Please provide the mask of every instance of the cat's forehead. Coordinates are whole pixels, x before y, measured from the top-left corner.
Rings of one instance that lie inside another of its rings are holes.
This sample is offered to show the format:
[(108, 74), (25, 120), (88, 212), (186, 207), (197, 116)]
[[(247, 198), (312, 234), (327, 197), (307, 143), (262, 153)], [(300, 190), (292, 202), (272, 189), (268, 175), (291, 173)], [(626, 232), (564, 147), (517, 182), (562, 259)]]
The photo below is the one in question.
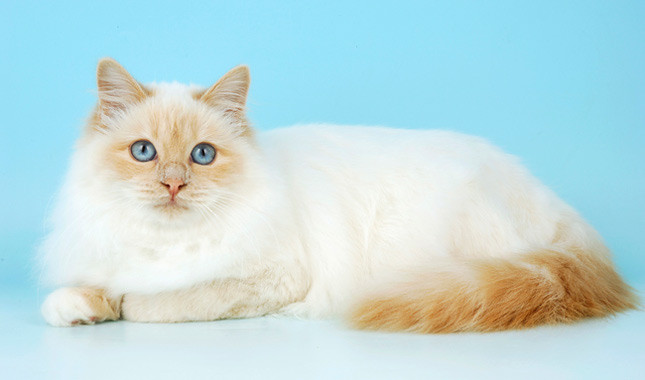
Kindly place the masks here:
[(230, 134), (230, 125), (223, 120), (222, 115), (198, 99), (205, 89), (196, 85), (186, 85), (174, 82), (172, 83), (153, 83), (145, 86), (150, 95), (133, 115), (132, 113), (133, 122), (131, 126), (135, 131), (144, 135), (143, 137), (162, 143), (172, 143), (173, 145), (185, 143), (193, 143), (197, 140), (217, 140), (225, 138)]

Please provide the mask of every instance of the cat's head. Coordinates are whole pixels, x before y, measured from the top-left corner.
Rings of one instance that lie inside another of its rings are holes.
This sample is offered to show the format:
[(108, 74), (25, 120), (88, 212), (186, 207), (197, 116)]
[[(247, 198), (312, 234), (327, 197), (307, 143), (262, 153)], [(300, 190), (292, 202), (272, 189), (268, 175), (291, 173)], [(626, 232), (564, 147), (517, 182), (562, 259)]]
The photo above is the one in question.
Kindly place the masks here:
[(93, 183), (105, 194), (104, 201), (133, 212), (157, 213), (162, 218), (180, 219), (187, 215), (214, 215), (227, 202), (241, 202), (238, 191), (249, 174), (254, 148), (253, 133), (245, 116), (245, 103), (250, 81), (248, 68), (244, 65), (234, 68), (208, 89), (174, 83), (141, 85), (117, 61), (107, 58), (100, 61), (97, 72), (99, 101), (85, 135), (79, 142), (79, 159), (91, 161)]

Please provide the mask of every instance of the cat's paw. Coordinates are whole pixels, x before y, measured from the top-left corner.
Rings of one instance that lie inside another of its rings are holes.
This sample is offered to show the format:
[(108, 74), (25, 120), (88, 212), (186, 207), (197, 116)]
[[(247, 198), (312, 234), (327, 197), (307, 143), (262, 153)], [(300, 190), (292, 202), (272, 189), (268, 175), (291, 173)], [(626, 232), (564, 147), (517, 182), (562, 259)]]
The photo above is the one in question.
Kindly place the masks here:
[(60, 288), (49, 295), (43, 304), (41, 310), (43, 316), (49, 325), (63, 327), (81, 324), (92, 324), (103, 321), (119, 319), (119, 305), (117, 301), (111, 300), (106, 296), (104, 291), (98, 289), (86, 288)]

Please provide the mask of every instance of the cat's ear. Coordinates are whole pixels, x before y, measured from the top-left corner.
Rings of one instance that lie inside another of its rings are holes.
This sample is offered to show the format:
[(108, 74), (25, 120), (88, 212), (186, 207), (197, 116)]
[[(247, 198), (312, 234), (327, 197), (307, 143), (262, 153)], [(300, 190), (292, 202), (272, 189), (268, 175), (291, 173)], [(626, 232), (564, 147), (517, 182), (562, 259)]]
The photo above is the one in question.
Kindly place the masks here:
[(146, 97), (146, 92), (141, 86), (118, 62), (111, 58), (104, 58), (99, 61), (97, 69), (97, 80), (99, 103), (99, 109), (102, 115), (110, 117), (125, 110), (129, 106), (142, 100)]
[(232, 69), (221, 78), (212, 86), (201, 95), (200, 100), (208, 104), (213, 107), (220, 109), (225, 112), (230, 112), (237, 116), (242, 116), (244, 112), (250, 81), (250, 75), (248, 67), (243, 64)]

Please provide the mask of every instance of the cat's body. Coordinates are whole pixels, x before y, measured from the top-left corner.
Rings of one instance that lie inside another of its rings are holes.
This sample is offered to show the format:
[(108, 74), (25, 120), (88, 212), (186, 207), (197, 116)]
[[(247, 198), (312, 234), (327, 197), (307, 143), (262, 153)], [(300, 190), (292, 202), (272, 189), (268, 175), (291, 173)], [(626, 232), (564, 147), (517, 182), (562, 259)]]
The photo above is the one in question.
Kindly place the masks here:
[[(398, 130), (385, 128), (315, 125), (288, 128), (254, 134), (242, 115), (247, 83), (238, 73), (229, 74), (208, 91), (174, 85), (140, 87), (112, 60), (99, 67), (100, 103), (76, 154), (55, 215), (54, 230), (43, 246), (45, 269), (55, 284), (68, 287), (51, 294), (42, 309), (50, 324), (65, 325), (119, 318), (144, 321), (180, 321), (252, 316), (278, 312), (317, 317), (350, 312), (355, 326), (426, 331), (495, 330), (571, 321), (590, 316), (602, 316), (633, 307), (634, 296), (613, 269), (609, 253), (594, 230), (569, 207), (525, 171), (514, 159), (480, 139), (451, 132)], [(139, 139), (151, 140), (158, 152), (154, 162), (130, 162), (122, 151)], [(217, 147), (217, 159), (203, 168), (186, 158), (195, 144), (206, 141)], [(182, 179), (168, 202), (169, 177)], [(107, 152), (104, 160), (93, 157), (98, 152)], [(147, 203), (138, 197), (152, 197), (155, 202)]]

